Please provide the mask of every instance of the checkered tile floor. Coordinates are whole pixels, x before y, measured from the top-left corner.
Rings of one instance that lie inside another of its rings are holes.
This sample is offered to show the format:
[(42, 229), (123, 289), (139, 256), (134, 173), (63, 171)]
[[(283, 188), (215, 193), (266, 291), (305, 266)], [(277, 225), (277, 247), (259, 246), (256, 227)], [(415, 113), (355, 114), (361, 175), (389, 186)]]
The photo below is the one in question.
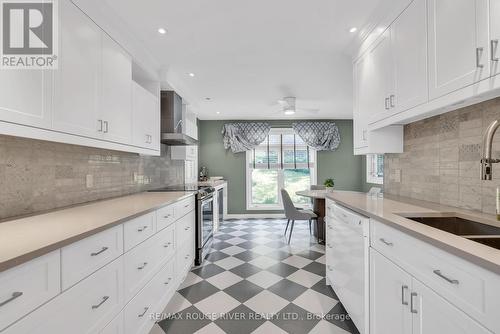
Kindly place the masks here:
[(358, 333), (332, 289), (325, 284), (325, 265), (324, 246), (318, 245), (310, 235), (307, 222), (296, 222), (293, 233), (291, 244), (287, 245), (283, 236), (286, 220), (233, 220), (224, 222), (216, 236), (213, 249), (203, 266), (194, 268), (183, 283), (164, 312), (164, 319), (157, 323), (150, 334), (177, 333), (295, 333)]

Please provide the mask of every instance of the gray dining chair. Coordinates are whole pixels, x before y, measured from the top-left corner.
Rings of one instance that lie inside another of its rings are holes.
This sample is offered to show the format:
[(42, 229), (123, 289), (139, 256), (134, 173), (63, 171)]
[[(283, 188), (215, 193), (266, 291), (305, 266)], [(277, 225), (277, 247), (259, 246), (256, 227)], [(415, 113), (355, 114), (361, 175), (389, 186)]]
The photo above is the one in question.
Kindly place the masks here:
[(310, 190), (324, 190), (327, 188), (323, 185), (310, 185)]
[(309, 229), (311, 234), (311, 228), (312, 220), (315, 219), (317, 224), (317, 215), (313, 211), (309, 210), (305, 210), (296, 208), (293, 203), (288, 193), (285, 189), (281, 189), (281, 194), (284, 207), (285, 215), (287, 221), (287, 225), (284, 234), (286, 238), (286, 233), (291, 220), (289, 236), (288, 240), (288, 244), (290, 244), (292, 234), (295, 220), (305, 220), (309, 221)]

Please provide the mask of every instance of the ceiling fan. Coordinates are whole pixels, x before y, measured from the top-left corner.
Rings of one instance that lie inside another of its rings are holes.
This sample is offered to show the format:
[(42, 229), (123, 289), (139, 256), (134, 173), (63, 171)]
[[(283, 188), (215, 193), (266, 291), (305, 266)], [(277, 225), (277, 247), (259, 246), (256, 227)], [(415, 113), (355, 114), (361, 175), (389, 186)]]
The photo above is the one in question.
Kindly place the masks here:
[(289, 115), (294, 115), (296, 112), (305, 113), (315, 114), (319, 112), (319, 109), (315, 109), (299, 108), (296, 107), (296, 97), (285, 97), (282, 99), (277, 101), (282, 108), (282, 112), (286, 115), (291, 116)]

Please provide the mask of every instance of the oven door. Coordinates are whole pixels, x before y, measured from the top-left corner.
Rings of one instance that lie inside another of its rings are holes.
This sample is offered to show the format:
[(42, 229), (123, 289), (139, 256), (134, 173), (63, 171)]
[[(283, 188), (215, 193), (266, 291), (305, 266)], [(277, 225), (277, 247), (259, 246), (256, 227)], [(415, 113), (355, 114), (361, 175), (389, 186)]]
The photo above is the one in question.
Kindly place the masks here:
[(198, 244), (201, 249), (213, 235), (214, 227), (214, 210), (213, 197), (211, 196), (200, 200), (200, 207), (198, 220), (199, 226), (200, 235), (198, 235)]

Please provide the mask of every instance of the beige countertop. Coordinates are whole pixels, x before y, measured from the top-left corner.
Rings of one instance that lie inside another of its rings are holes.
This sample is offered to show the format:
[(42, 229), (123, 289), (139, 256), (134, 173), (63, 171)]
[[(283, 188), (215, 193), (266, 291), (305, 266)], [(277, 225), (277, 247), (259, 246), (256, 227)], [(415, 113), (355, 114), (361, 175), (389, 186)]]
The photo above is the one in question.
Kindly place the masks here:
[(496, 249), (432, 227), (405, 218), (400, 215), (413, 215), (421, 213), (429, 215), (444, 216), (451, 215), (499, 227), (500, 225), (495, 216), (467, 210), (401, 197), (387, 195), (383, 198), (372, 197), (365, 193), (335, 191), (326, 195), (328, 198), (362, 215), (369, 217), (398, 229), (433, 245), (492, 271), (500, 274), (500, 250)]
[(145, 192), (132, 195), (94, 202), (32, 216), (10, 220), (0, 223), (0, 271), (3, 271), (99, 232), (110, 227), (155, 210), (169, 204), (194, 195), (194, 192)]

